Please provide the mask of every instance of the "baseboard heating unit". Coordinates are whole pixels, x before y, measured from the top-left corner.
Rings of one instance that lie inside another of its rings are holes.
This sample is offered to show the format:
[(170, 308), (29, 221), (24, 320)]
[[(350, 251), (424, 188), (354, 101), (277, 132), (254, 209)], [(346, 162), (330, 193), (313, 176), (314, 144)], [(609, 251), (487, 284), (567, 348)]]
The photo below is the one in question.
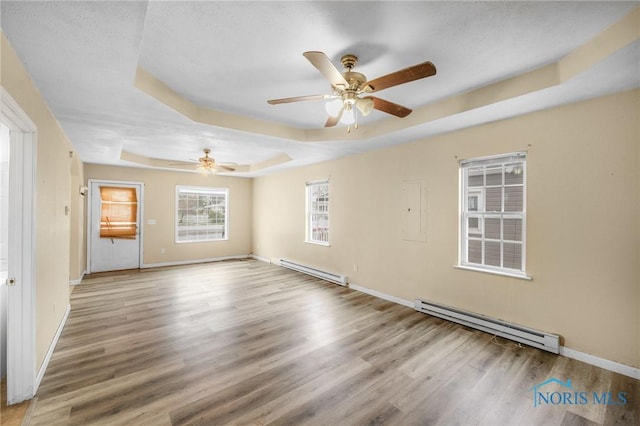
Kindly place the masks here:
[(415, 299), (415, 310), (447, 320), (461, 324), (512, 340), (519, 342), (557, 354), (559, 353), (559, 336), (525, 327), (497, 319), (486, 316), (465, 311), (459, 309), (437, 304), (420, 299)]
[(290, 261), (291, 260), (281, 259), (279, 264), (283, 267), (307, 274), (313, 276), (338, 284), (343, 286), (347, 284), (347, 277), (343, 275), (340, 275), (325, 271), (315, 268)]

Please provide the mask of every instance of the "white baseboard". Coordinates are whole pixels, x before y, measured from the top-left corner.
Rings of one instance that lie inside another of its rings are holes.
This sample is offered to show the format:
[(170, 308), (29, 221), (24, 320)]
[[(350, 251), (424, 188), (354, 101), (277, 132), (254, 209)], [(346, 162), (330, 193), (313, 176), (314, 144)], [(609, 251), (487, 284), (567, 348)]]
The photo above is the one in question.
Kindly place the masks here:
[[(595, 356), (566, 347), (560, 346), (559, 351), (559, 355), (569, 358), (584, 362), (588, 364), (633, 378), (640, 380), (640, 368), (637, 368)], [(409, 307), (414, 309), (414, 302), (393, 296), (374, 290), (351, 283), (349, 283), (349, 287), (353, 289), (382, 299)]]
[(79, 278), (75, 280), (71, 280), (69, 281), (69, 285), (72, 286), (80, 284), (86, 274), (86, 270), (83, 270), (81, 274), (80, 278)]
[(271, 263), (271, 261), (270, 259), (266, 257), (260, 256), (253, 254), (252, 255), (251, 253), (250, 258), (263, 262), (267, 263)]
[(374, 290), (355, 284), (350, 282), (347, 286), (353, 289), (376, 297), (395, 303), (409, 307), (414, 309), (414, 302), (404, 299), (393, 296)]
[(50, 345), (46, 354), (43, 362), (39, 370), (35, 380), (34, 387), (34, 395), (36, 394), (40, 384), (44, 376), (46, 369), (51, 358), (60, 336), (63, 330), (69, 315), (70, 311), (70, 304), (69, 304), (57, 329), (53, 339)]
[(602, 358), (582, 352), (564, 346), (560, 346), (560, 355), (580, 361), (614, 372), (640, 380), (640, 368), (637, 368)]
[(222, 256), (220, 257), (199, 259), (195, 259), (180, 261), (161, 262), (157, 263), (143, 264), (139, 267), (142, 269), (170, 266), (177, 266), (193, 264), (214, 262), (218, 261), (240, 259), (246, 259), (251, 257), (248, 253), (243, 255)]

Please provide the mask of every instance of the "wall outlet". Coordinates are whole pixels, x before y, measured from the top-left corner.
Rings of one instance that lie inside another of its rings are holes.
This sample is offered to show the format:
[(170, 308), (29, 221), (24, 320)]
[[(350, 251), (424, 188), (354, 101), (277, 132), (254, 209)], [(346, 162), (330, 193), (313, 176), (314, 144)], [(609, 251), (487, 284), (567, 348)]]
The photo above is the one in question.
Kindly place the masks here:
[(353, 264), (353, 270), (354, 272), (358, 272), (358, 266), (357, 264)]
[(166, 249), (165, 248), (161, 248), (160, 251), (161, 254), (165, 254), (166, 253)]

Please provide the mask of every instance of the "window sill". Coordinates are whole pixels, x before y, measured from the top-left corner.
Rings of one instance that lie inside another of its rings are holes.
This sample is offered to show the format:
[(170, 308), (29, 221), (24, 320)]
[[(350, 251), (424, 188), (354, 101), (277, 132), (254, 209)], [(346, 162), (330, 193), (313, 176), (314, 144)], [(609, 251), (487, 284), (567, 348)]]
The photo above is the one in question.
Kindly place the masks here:
[(322, 246), (330, 247), (330, 244), (328, 243), (315, 241), (305, 240), (305, 243)]
[(459, 269), (485, 273), (496, 275), (505, 276), (530, 281), (534, 279), (527, 275), (514, 272), (513, 273), (505, 271), (501, 271), (486, 269), (465, 265), (454, 265), (454, 268)]

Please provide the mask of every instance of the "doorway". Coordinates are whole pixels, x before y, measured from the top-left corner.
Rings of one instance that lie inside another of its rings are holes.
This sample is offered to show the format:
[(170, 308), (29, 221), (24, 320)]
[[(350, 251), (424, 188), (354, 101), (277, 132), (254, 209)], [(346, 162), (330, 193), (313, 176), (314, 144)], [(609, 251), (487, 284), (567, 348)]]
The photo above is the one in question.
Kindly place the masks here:
[(2, 279), (0, 283), (2, 300), (0, 304), (2, 326), (6, 331), (6, 340), (2, 340), (1, 355), (6, 374), (7, 387), (6, 396), (7, 404), (14, 404), (32, 398), (36, 389), (35, 364), (35, 237), (34, 215), (36, 126), (4, 88), (0, 87), (0, 134), (2, 141), (2, 178), (0, 199), (2, 200), (0, 238), (2, 245)]
[(91, 273), (140, 268), (141, 264), (141, 242), (142, 238), (140, 223), (142, 212), (143, 184), (138, 182), (126, 182), (89, 180), (89, 204), (90, 208), (88, 232), (89, 245), (87, 273)]
[(9, 147), (10, 143), (9, 128), (0, 121), (0, 381), (6, 379), (7, 369), (7, 287), (5, 284), (8, 278), (8, 237), (9, 215)]

